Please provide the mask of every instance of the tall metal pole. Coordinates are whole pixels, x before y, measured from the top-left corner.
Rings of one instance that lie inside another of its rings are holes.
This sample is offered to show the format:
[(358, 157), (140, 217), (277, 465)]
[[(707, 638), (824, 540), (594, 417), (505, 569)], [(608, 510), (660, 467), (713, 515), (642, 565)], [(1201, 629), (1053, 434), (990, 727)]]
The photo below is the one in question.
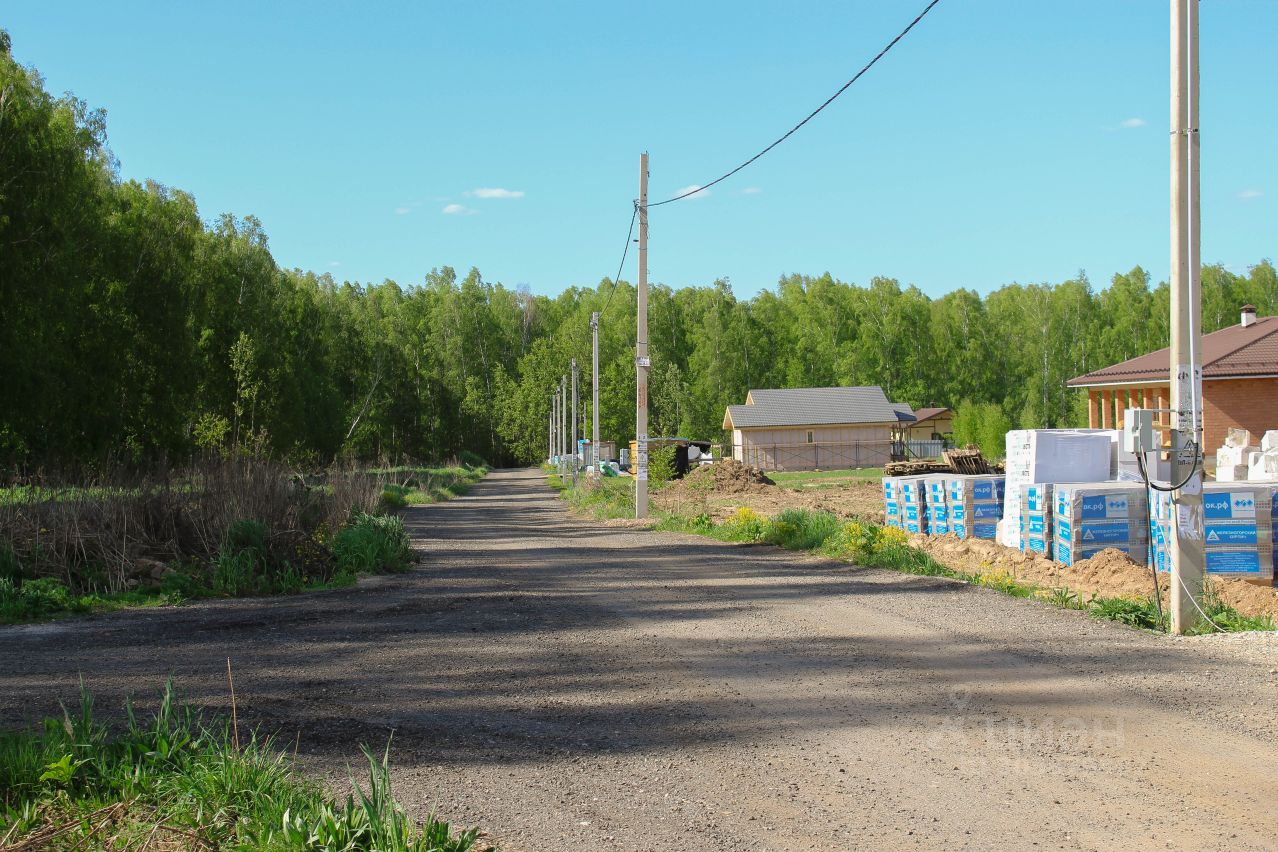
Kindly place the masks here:
[(648, 351), (648, 325), (647, 320), (648, 298), (647, 265), (648, 218), (647, 194), (648, 174), (648, 155), (645, 151), (641, 157), (639, 209), (639, 237), (637, 291), (636, 382), (636, 450), (635, 469), (636, 491), (635, 496), (636, 518), (646, 518), (648, 514), (648, 378), (650, 366)]
[(1205, 570), (1200, 455), (1202, 441), (1201, 308), (1198, 285), (1200, 260), (1198, 162), (1198, 0), (1171, 0), (1171, 121), (1171, 360), (1170, 369), (1175, 483), (1185, 483), (1173, 493), (1170, 546), (1171, 564), (1171, 631), (1185, 633), (1199, 621), (1198, 604), (1202, 596)]
[(554, 395), (552, 394), (549, 418), (548, 443), (548, 463), (552, 462), (555, 456), (554, 447), (554, 423), (555, 401)]
[(592, 339), (592, 428), (591, 451), (592, 476), (600, 472), (599, 464), (599, 330), (600, 312), (593, 312), (591, 317)]
[(558, 386), (554, 393), (554, 403), (553, 410), (555, 435), (554, 436), (554, 462), (558, 471), (562, 473), (561, 430), (561, 420), (560, 415), (561, 403)]
[(578, 471), (578, 387), (578, 367), (575, 357), (571, 361), (572, 392), (570, 437), (571, 443), (570, 451), (573, 483), (575, 487), (577, 483)]

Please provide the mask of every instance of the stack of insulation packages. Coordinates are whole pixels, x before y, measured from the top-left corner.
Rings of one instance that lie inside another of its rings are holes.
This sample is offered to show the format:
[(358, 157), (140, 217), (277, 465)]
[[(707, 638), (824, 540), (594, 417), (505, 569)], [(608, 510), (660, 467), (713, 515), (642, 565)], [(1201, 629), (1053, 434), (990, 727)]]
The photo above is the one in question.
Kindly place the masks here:
[(885, 508), (884, 513), (884, 526), (901, 529), (914, 533), (928, 533), (928, 525), (926, 492), (922, 482), (923, 476), (882, 477)]
[(993, 540), (996, 536), (997, 526), (1003, 515), (1005, 491), (1005, 476), (977, 475), (950, 475), (944, 478), (945, 484), (941, 490), (946, 496), (946, 509), (948, 517), (948, 530), (963, 539), (974, 538)]
[(1007, 546), (1041, 553), (1050, 558), (1053, 554), (1053, 521), (1052, 485), (1058, 483), (1102, 482), (1116, 478), (1117, 457), (1116, 448), (1117, 433), (1111, 430), (1012, 430), (1006, 435), (1006, 488), (1008, 494), (1002, 520), (998, 525), (998, 542)]
[(1107, 548), (1122, 549), (1130, 558), (1139, 563), (1147, 562), (1149, 542), (1149, 512), (1145, 488), (1142, 483), (1119, 482), (1055, 484), (1055, 510), (1053, 520), (1056, 561), (1070, 566)]
[[(1268, 484), (1243, 482), (1208, 482), (1203, 485), (1204, 550), (1207, 574), (1243, 579), (1261, 583), (1273, 583), (1278, 560), (1275, 544), (1278, 539), (1278, 518), (1275, 514), (1274, 487)], [(1155, 490), (1150, 522), (1150, 534), (1154, 544), (1154, 562), (1159, 572), (1170, 571), (1169, 539), (1172, 507), (1171, 494)]]

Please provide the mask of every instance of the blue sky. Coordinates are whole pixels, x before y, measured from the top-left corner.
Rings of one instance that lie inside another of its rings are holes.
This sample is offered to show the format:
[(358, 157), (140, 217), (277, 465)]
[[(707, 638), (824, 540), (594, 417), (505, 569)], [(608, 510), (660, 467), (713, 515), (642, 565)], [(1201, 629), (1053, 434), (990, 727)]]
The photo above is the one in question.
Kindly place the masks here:
[[(206, 219), (225, 212), (260, 217), (280, 265), (332, 272), (339, 279), (417, 283), (433, 266), (479, 267), (486, 279), (553, 294), (570, 285), (592, 285), (615, 272), (637, 187), (639, 153), (650, 151), (652, 200), (716, 177), (768, 143), (832, 93), (923, 7), (923, 0), (774, 3), (141, 3), (47, 2), (11, 4), (0, 17), (20, 62), (38, 67), (53, 92), (70, 91), (107, 112), (110, 140), (125, 177), (154, 180), (193, 192)], [(680, 287), (728, 278), (747, 297), (793, 271), (859, 282), (885, 274), (937, 295), (962, 286), (985, 292), (1010, 282), (1060, 281), (1085, 269), (1095, 285), (1140, 263), (1162, 280), (1168, 267), (1168, 3), (1164, 0), (945, 0), (864, 79), (785, 144), (706, 196), (652, 210), (650, 264), (653, 280)], [(1203, 259), (1239, 270), (1273, 254), (1278, 228), (1278, 64), (1271, 61), (1278, 20), (1275, 0), (1223, 0), (1202, 4)], [(622, 277), (634, 279), (633, 253)]]

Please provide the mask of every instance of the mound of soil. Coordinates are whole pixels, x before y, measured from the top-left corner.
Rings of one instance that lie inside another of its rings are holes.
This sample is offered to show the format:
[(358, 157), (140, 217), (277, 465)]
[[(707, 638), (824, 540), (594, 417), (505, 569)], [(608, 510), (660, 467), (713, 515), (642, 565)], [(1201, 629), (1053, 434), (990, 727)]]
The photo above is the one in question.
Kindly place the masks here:
[(711, 490), (721, 493), (741, 493), (755, 490), (764, 486), (775, 486), (774, 482), (761, 470), (732, 459), (725, 459), (708, 466), (703, 465), (690, 472), (682, 480), (685, 486), (694, 490)]

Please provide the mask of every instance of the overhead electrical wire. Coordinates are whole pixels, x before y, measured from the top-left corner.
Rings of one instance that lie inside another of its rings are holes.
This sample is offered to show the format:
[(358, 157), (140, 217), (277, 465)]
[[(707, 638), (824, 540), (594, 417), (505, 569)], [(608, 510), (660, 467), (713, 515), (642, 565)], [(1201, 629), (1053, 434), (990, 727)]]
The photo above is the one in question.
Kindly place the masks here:
[(606, 310), (611, 300), (617, 289), (619, 281), (628, 253), (629, 247), (632, 241), (635, 222), (639, 211), (639, 205), (637, 201), (633, 203), (632, 219), (631, 219), (626, 240), (618, 270), (612, 281), (612, 285), (609, 294), (599, 312), (601, 317)]
[(865, 65), (848, 81), (824, 102), (784, 134), (766, 147), (730, 171), (704, 185), (662, 201), (648, 204), (649, 209), (682, 200), (702, 192), (734, 175), (753, 163), (786, 140), (840, 96), (877, 63), (899, 42), (941, 1), (932, 0), (925, 8), (894, 38), (872, 59)]

